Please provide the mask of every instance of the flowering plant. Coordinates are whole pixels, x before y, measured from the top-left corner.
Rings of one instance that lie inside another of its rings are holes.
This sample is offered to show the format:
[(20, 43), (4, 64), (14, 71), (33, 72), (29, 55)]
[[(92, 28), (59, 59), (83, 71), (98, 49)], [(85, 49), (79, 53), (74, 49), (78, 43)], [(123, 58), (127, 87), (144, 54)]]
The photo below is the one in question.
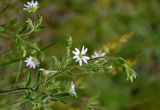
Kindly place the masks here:
[[(35, 42), (30, 39), (30, 35), (43, 29), (43, 25), (42, 24), (43, 18), (40, 16), (34, 20), (30, 18), (27, 19), (24, 26), (20, 27), (20, 29), (16, 33), (8, 32), (6, 25), (0, 25), (0, 32), (5, 35), (9, 35), (12, 42), (16, 44), (21, 54), (21, 57), (12, 61), (6, 62), (2, 62), (0, 65), (3, 66), (16, 62), (20, 62), (18, 72), (16, 76), (15, 83), (13, 88), (9, 90), (1, 90), (0, 95), (10, 94), (23, 93), (23, 95), (17, 97), (21, 99), (19, 102), (19, 100), (14, 104), (23, 104), (28, 103), (33, 105), (33, 109), (49, 108), (53, 104), (50, 102), (55, 102), (57, 101), (65, 103), (69, 100), (75, 98), (80, 100), (81, 98), (77, 92), (76, 79), (74, 75), (75, 71), (95, 74), (99, 74), (103, 73), (104, 74), (109, 71), (113, 72), (116, 68), (121, 67), (125, 73), (128, 80), (132, 82), (135, 77), (136, 79), (136, 73), (127, 63), (123, 58), (119, 57), (114, 57), (108, 56), (105, 52), (99, 51), (95, 51), (93, 55), (90, 55), (87, 53), (89, 49), (84, 46), (83, 45), (82, 50), (77, 48), (73, 49), (72, 46), (72, 37), (69, 35), (66, 36), (66, 52), (63, 58), (59, 59), (55, 56), (51, 56), (54, 64), (54, 68), (49, 69), (45, 66), (42, 65), (44, 60), (43, 57), (43, 52), (47, 49), (53, 46), (55, 43), (50, 44), (44, 48), (40, 48)], [(38, 1), (33, 1), (27, 2), (24, 6), (24, 10), (31, 14), (37, 13), (39, 5)], [(23, 71), (26, 75), (22, 82), (20, 82), (20, 76)], [(62, 77), (70, 77), (62, 80), (57, 79)], [(88, 101), (88, 105), (92, 102), (90, 101), (92, 100)], [(91, 105), (87, 107), (92, 108)], [(25, 64), (25, 66), (22, 65)]]

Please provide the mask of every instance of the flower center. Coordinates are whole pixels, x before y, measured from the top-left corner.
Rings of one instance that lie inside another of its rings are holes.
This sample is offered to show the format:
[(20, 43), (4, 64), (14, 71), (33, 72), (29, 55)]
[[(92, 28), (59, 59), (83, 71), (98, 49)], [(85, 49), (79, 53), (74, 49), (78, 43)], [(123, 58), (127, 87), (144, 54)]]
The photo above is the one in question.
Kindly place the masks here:
[(79, 57), (82, 58), (84, 56), (81, 54), (79, 54)]

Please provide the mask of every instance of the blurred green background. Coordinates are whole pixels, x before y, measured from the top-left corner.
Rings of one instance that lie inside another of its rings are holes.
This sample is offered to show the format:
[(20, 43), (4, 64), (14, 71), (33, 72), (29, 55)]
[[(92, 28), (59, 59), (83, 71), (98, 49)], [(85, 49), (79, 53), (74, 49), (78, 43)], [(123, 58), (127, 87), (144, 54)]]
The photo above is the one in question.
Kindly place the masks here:
[[(36, 42), (42, 47), (44, 47), (57, 39), (62, 39), (66, 34), (70, 34), (73, 38), (73, 47), (80, 47), (85, 44), (91, 54), (94, 50), (102, 49), (107, 44), (120, 38), (123, 34), (131, 32), (134, 33), (133, 37), (126, 42), (123, 46), (117, 46), (115, 50), (108, 54), (112, 56), (119, 56), (127, 59), (131, 59), (130, 63), (135, 62), (132, 66), (139, 75), (133, 84), (126, 81), (123, 73), (119, 73), (116, 75), (95, 75), (91, 77), (90, 75), (77, 78), (77, 82), (82, 80), (86, 83), (80, 88), (86, 88), (81, 90), (77, 90), (77, 93), (86, 100), (87, 97), (95, 95), (98, 91), (101, 91), (101, 95), (99, 99), (100, 106), (102, 106), (96, 110), (160, 110), (160, 10), (160, 0), (39, 0), (40, 6), (38, 14), (43, 16), (45, 28), (41, 31), (32, 35)], [(14, 19), (18, 19), (23, 23), (30, 15), (23, 11), (23, 4), (27, 2), (24, 0), (0, 0), (0, 24), (6, 23)], [(0, 67), (0, 85), (1, 89), (9, 87), (14, 82), (15, 74), (18, 69), (18, 64), (12, 64), (5, 67)], [(9, 61), (17, 57), (18, 54), (12, 54), (16, 47), (8, 39), (0, 39), (0, 63), (2, 62)], [(65, 51), (64, 42), (63, 41), (45, 51), (45, 56), (50, 57), (53, 55), (61, 57)], [(53, 110), (86, 110), (86, 108), (78, 105), (79, 104), (71, 105), (73, 104), (64, 105), (59, 103), (54, 105)], [(46, 58), (46, 62), (50, 60)], [(27, 108), (24, 107), (25, 110), (29, 110)]]

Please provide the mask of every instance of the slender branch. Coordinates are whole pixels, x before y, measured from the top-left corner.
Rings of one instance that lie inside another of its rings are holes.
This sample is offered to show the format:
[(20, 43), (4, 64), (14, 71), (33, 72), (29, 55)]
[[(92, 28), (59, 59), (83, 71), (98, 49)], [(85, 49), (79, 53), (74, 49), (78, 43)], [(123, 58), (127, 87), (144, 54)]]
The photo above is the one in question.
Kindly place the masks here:
[[(0, 94), (0, 95), (11, 94), (25, 92), (27, 90), (29, 90), (34, 91), (35, 85), (31, 88), (21, 88), (10, 90), (8, 90), (4, 91), (4, 90), (0, 90), (1, 91)], [(69, 69), (66, 69), (60, 72), (59, 72), (52, 76), (47, 79), (46, 81), (47, 82), (61, 74), (62, 74), (73, 69), (77, 67), (78, 66), (74, 66)], [(44, 83), (45, 83), (45, 80), (41, 82), (37, 85), (40, 85)]]
[[(54, 78), (57, 77), (57, 76), (62, 74), (68, 71), (72, 71), (71, 70), (76, 68), (80, 66), (76, 65), (68, 68), (65, 68), (64, 70), (57, 73), (51, 76), (47, 79), (39, 83), (38, 86), (49, 81)], [(117, 59), (113, 57), (99, 57), (102, 58), (106, 58), (113, 59)], [(92, 58), (94, 59), (90, 59), (93, 60), (98, 59), (100, 58)], [(88, 66), (84, 66), (82, 67), (86, 67)], [(34, 89), (35, 84), (33, 87)]]
[(23, 61), (21, 60), (19, 65), (18, 72), (16, 77), (15, 84), (17, 83), (21, 72), (22, 66)]
[(0, 64), (0, 66), (5, 66), (9, 64), (17, 62), (25, 58), (23, 57), (19, 58), (18, 58), (8, 62)]
[(3, 5), (5, 6), (0, 7), (0, 13), (1, 15), (3, 11), (4, 12), (8, 7), (8, 5)]
[[(67, 68), (62, 71), (58, 72), (55, 74), (51, 76), (47, 79), (42, 81), (38, 84), (37, 83), (38, 86), (48, 82), (52, 79), (55, 78), (60, 75), (66, 72), (76, 68), (77, 66), (78, 65), (74, 66), (70, 67), (72, 68)], [(35, 88), (35, 85), (32, 87)]]
[[(71, 71), (71, 70), (76, 68), (80, 66), (76, 65), (75, 66), (67, 67), (69, 68), (64, 68), (64, 70), (60, 71), (55, 74), (51, 76), (47, 79), (42, 81), (38, 84), (37, 83), (38, 86), (43, 84), (53, 79), (54, 78), (55, 78), (60, 75), (67, 72), (67, 71)], [(0, 95), (9, 94), (20, 92), (23, 92), (27, 90), (32, 90), (33, 91), (36, 85), (33, 85), (32, 88), (20, 88), (12, 90), (4, 91), (2, 89), (2, 92), (0, 92)], [(102, 58), (115, 59), (114, 57), (100, 57)], [(46, 47), (43, 51), (46, 49), (47, 49)], [(97, 59), (99, 58), (94, 58)], [(93, 60), (95, 59), (90, 59)], [(50, 47), (49, 45), (48, 47)], [(16, 59), (15, 61), (17, 61)]]
[(15, 38), (16, 36), (16, 34), (4, 32), (0, 34), (5, 34), (10, 36), (11, 38)]
[(51, 43), (45, 47), (40, 50), (40, 52), (44, 51), (56, 44), (64, 39), (65, 38), (57, 38), (57, 40)]
[(1, 56), (9, 52), (10, 52), (11, 49), (8, 49), (0, 53), (0, 57)]
[(40, 50), (40, 52), (41, 52), (51, 47), (59, 42), (59, 40), (53, 42), (52, 43), (45, 47)]
[(21, 104), (25, 102), (26, 100), (23, 99), (23, 100), (18, 101), (14, 103), (8, 104), (6, 104), (0, 105), (0, 108), (3, 107), (13, 106)]
[(30, 31), (23, 34), (19, 34), (15, 36), (26, 36), (31, 34), (34, 30), (33, 29), (31, 30)]
[(7, 106), (12, 106), (21, 104), (25, 102), (27, 100), (21, 100), (19, 101), (18, 101), (10, 105)]
[(0, 38), (11, 40), (13, 38), (8, 37), (0, 36)]
[[(23, 59), (24, 59), (24, 57), (20, 57), (22, 58), (15, 59), (11, 61), (4, 63), (0, 64), (0, 66), (5, 66), (19, 61)], [(40, 52), (44, 51), (49, 48), (53, 46), (54, 45), (60, 41), (58, 40), (56, 41), (55, 41), (47, 46), (41, 49)]]
[(0, 95), (11, 94), (25, 92), (27, 90), (33, 90), (29, 88), (19, 88), (17, 89), (9, 90), (3, 91), (5, 90), (1, 90)]

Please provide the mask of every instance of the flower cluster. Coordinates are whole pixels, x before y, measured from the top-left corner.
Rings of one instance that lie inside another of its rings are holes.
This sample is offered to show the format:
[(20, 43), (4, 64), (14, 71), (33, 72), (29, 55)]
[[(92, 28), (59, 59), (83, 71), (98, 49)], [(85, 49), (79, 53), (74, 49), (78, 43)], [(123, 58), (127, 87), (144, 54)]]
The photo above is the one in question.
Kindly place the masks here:
[[(74, 61), (80, 65), (78, 66), (83, 66), (85, 64), (87, 65), (89, 61), (89, 60), (99, 58), (104, 58), (106, 55), (106, 53), (102, 51), (96, 51), (90, 56), (88, 56), (87, 51), (88, 53), (88, 48), (85, 48), (85, 46), (83, 46), (82, 49), (75, 48), (72, 52), (73, 54), (73, 60), (76, 60)], [(32, 69), (37, 69), (37, 70), (42, 72), (45, 75), (53, 75), (58, 73), (58, 71), (54, 70), (47, 70), (43, 68), (39, 68), (40, 62), (37, 58), (30, 56), (25, 59), (26, 65), (28, 67)], [(40, 4), (36, 1), (32, 0), (31, 2), (26, 2), (28, 3), (23, 5), (26, 7), (22, 10), (24, 10), (30, 13), (35, 13), (39, 7), (38, 4)], [(74, 81), (71, 81), (69, 91), (69, 93), (73, 96), (77, 97), (77, 94), (75, 90), (75, 86), (73, 82)], [(128, 69), (126, 69), (126, 71), (128, 74), (127, 79), (131, 80), (132, 82), (134, 77), (135, 78), (136, 78), (135, 73), (134, 74), (132, 70), (128, 71)], [(68, 49), (67, 51), (68, 53), (66, 58), (68, 62), (69, 61), (71, 60), (68, 60), (70, 56), (71, 41), (71, 38), (70, 38), (67, 43), (67, 49)], [(55, 58), (56, 61), (58, 65), (62, 66), (64, 65), (61, 65), (61, 61), (60, 63), (59, 60)], [(112, 69), (112, 65), (111, 65), (107, 68)], [(32, 24), (33, 24), (31, 20), (29, 23)], [(40, 24), (42, 20), (41, 19), (39, 24)], [(57, 69), (60, 71), (62, 70)]]
[[(37, 58), (30, 56), (26, 58), (25, 62), (27, 67), (32, 68), (30, 69), (35, 69), (39, 67), (40, 63), (40, 62)], [(46, 75), (50, 74), (54, 74), (58, 72), (54, 70), (48, 70), (41, 68), (37, 70), (41, 71)]]
[[(88, 64), (88, 62), (91, 58), (88, 56), (87, 56), (86, 52), (87, 54), (88, 48), (85, 48), (84, 45), (81, 51), (77, 48), (76, 47), (74, 51), (71, 52), (74, 54), (73, 59), (75, 59), (75, 62), (79, 62), (79, 65), (82, 66), (83, 62), (87, 64)], [(90, 57), (94, 58), (92, 59), (100, 57), (103, 57), (107, 54), (105, 52), (99, 51), (97, 52), (96, 50), (92, 56)]]
[[(82, 66), (84, 61), (85, 64), (88, 64), (88, 62), (91, 58), (86, 54), (88, 50), (88, 48), (85, 48), (83, 45), (82, 50), (80, 50), (77, 48), (76, 47), (74, 51), (71, 52), (74, 54), (73, 59), (75, 59), (75, 62), (78, 62), (80, 66)], [(26, 61), (26, 66), (30, 68), (37, 69), (39, 67), (40, 63), (40, 61), (34, 57), (30, 56), (26, 58), (25, 63)], [(38, 70), (42, 72), (46, 75), (50, 74), (54, 74), (58, 73), (58, 71), (52, 70), (47, 70), (43, 68), (39, 68)], [(107, 54), (101, 51), (95, 51), (93, 55), (91, 56), (94, 60), (94, 58), (103, 57)], [(72, 95), (74, 96), (77, 97), (77, 95), (75, 91), (75, 87), (73, 82), (71, 82), (70, 89), (71, 96)]]
[[(38, 68), (40, 63), (38, 59), (34, 58), (31, 56), (30, 56), (26, 58), (25, 63), (26, 61), (26, 66), (28, 66), (30, 68), (36, 69), (37, 66)], [(47, 75), (50, 74), (54, 74), (58, 72), (59, 71), (50, 70), (46, 70), (42, 68), (38, 69), (43, 72), (43, 73)], [(77, 95), (75, 91), (75, 87), (73, 82), (71, 82), (70, 89), (70, 91), (69, 91), (71, 94), (72, 95), (76, 97), (77, 97)]]
[[(86, 47), (84, 45), (81, 50), (77, 48), (76, 47), (74, 51), (71, 52), (74, 54), (73, 58), (75, 61), (75, 62), (79, 63), (80, 67), (81, 66), (85, 63), (86, 64), (88, 64), (88, 62), (92, 57), (92, 59), (100, 57), (103, 57), (107, 54), (101, 51), (95, 51), (93, 55), (90, 58), (87, 54), (88, 48), (84, 48)], [(58, 73), (58, 71), (54, 70), (47, 70), (43, 68), (41, 68), (39, 67), (40, 63), (40, 62), (37, 58), (30, 56), (25, 59), (26, 66), (32, 69), (37, 69), (37, 70), (42, 72), (45, 75), (52, 75)], [(30, 13), (36, 13), (36, 12), (39, 7), (38, 5), (40, 4), (36, 1), (32, 0), (32, 1), (26, 3), (28, 4), (24, 4), (24, 6), (23, 10), (24, 10)], [(75, 87), (73, 81), (72, 81), (70, 85), (70, 89), (69, 91), (71, 95), (77, 97), (77, 95), (75, 91)]]

